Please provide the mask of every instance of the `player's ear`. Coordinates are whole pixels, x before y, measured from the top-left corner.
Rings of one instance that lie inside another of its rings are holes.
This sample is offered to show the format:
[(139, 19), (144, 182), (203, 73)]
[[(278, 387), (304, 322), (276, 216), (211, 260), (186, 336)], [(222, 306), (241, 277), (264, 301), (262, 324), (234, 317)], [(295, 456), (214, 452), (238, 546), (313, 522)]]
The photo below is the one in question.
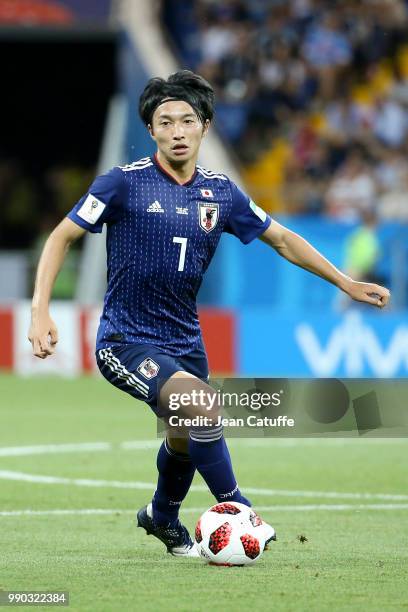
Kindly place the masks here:
[(155, 139), (152, 125), (150, 124), (148, 124), (147, 127), (150, 135), (153, 140)]
[(204, 138), (207, 134), (210, 126), (210, 120), (208, 119), (207, 118), (203, 125), (203, 133), (202, 135)]

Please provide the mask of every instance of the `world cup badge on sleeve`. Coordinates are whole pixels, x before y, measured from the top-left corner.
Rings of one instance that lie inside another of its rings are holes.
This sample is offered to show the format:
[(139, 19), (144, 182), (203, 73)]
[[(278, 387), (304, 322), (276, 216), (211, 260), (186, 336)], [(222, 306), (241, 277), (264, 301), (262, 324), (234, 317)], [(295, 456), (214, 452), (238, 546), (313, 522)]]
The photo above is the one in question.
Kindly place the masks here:
[(199, 203), (198, 208), (199, 220), (199, 224), (201, 228), (207, 233), (211, 232), (216, 226), (218, 222), (219, 214), (219, 207), (218, 203)]

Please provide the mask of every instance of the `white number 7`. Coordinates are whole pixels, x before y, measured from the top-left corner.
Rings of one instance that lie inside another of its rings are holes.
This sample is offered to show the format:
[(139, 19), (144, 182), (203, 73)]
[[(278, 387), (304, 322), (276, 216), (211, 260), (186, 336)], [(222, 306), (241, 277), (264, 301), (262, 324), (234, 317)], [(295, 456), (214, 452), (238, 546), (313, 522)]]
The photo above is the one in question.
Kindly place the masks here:
[(173, 237), (173, 243), (176, 243), (181, 245), (179, 262), (178, 267), (178, 271), (182, 271), (184, 270), (185, 258), (187, 243), (187, 238), (181, 237)]

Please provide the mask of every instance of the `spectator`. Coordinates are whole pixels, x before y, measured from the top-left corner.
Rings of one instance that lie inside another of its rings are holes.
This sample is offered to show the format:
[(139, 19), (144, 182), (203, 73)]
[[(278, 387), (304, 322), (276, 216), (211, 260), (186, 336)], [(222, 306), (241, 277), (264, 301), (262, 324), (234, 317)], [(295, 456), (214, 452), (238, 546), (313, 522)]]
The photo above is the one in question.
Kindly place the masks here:
[(373, 125), (373, 130), (374, 134), (382, 144), (396, 148), (402, 145), (406, 137), (408, 125), (407, 117), (407, 113), (399, 103), (383, 96), (378, 96), (376, 100), (375, 111)]
[[(202, 36), (198, 38), (204, 60), (198, 70), (216, 86), (219, 105), (219, 129), (232, 144), (242, 163), (251, 166), (246, 174), (249, 189), (256, 193), (261, 182), (263, 193), (273, 194), (264, 198), (263, 206), (279, 209), (284, 201), (291, 202), (289, 212), (324, 212), (342, 219), (359, 219), (365, 210), (372, 210), (378, 193), (381, 199), (380, 215), (401, 215), (405, 178), (400, 157), (408, 134), (408, 85), (405, 77), (408, 73), (408, 47), (403, 46), (407, 38), (407, 2), (400, 0), (348, 0), (344, 3), (325, 0), (272, 0), (192, 0)], [(185, 40), (182, 33), (186, 26), (181, 15), (177, 21), (171, 20), (178, 41)], [(173, 18), (182, 0), (162, 0)], [(181, 52), (188, 53), (188, 47), (179, 42)], [(275, 199), (275, 193), (285, 193), (285, 198)], [(400, 169), (404, 179), (396, 180)], [(185, 65), (189, 65), (189, 58), (184, 56)]]
[(248, 99), (253, 91), (254, 79), (256, 64), (253, 49), (251, 53), (251, 32), (243, 26), (237, 27), (236, 36), (233, 46), (229, 53), (224, 56), (219, 65), (219, 78), (218, 83), (223, 88), (225, 96), (233, 101)]
[(345, 260), (344, 267), (347, 274), (358, 280), (364, 279), (368, 282), (380, 282), (375, 272), (375, 267), (379, 259), (380, 253), (380, 246), (378, 237), (376, 231), (377, 221), (376, 216), (373, 210), (364, 210), (361, 215), (361, 223), (348, 237), (345, 244)]
[(320, 93), (325, 100), (329, 99), (335, 92), (336, 80), (342, 72), (342, 69), (350, 63), (352, 59), (352, 51), (350, 43), (346, 36), (341, 30), (338, 18), (335, 12), (327, 11), (316, 26), (312, 26), (306, 36), (302, 49), (302, 54), (309, 64), (314, 68), (318, 75), (320, 86)]
[(222, 60), (226, 55), (232, 51), (236, 40), (236, 30), (234, 22), (228, 19), (218, 21), (214, 21), (209, 27), (205, 27), (201, 36), (201, 49), (202, 59), (204, 63), (216, 63)]
[[(346, 240), (344, 248), (344, 262), (343, 267), (346, 274), (358, 280), (380, 284), (385, 281), (378, 274), (376, 269), (381, 255), (381, 248), (377, 233), (377, 219), (373, 210), (364, 210), (361, 215), (361, 224), (351, 232)], [(342, 310), (352, 306), (352, 302), (348, 296), (342, 294), (335, 297), (335, 307)]]
[(271, 99), (274, 99), (275, 103), (280, 103), (294, 110), (301, 105), (301, 93), (304, 89), (307, 76), (305, 64), (299, 58), (293, 57), (291, 49), (284, 41), (277, 40), (271, 51), (260, 59), (258, 72), (260, 89), (271, 94)]
[(351, 141), (355, 139), (361, 127), (361, 115), (357, 106), (352, 99), (348, 91), (339, 97), (334, 99), (328, 104), (324, 114), (325, 116), (325, 129), (326, 137), (334, 144), (341, 146), (346, 146)]
[(408, 175), (408, 163), (404, 154), (398, 150), (387, 148), (382, 149), (382, 155), (375, 168), (375, 176), (379, 190), (382, 194), (394, 190), (401, 191), (406, 184), (406, 178)]
[(362, 214), (367, 214), (374, 209), (376, 194), (376, 186), (369, 167), (362, 155), (360, 151), (356, 149), (351, 151), (331, 183), (328, 188), (325, 199), (326, 211), (328, 215), (344, 221), (357, 221), (361, 219)]

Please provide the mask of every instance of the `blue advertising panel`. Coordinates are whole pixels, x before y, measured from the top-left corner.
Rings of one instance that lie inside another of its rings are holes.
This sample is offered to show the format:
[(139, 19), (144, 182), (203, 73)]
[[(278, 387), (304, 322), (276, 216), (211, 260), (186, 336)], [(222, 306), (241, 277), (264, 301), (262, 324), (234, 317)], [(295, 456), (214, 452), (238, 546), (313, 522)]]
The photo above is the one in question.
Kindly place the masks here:
[(350, 309), (339, 315), (320, 313), (309, 314), (305, 311), (291, 312), (285, 315), (280, 311), (273, 311), (265, 309), (244, 309), (238, 316), (238, 371), (240, 375), (303, 377), (408, 377), (408, 312), (404, 311), (397, 314), (382, 312), (368, 312), (368, 307), (360, 309)]

